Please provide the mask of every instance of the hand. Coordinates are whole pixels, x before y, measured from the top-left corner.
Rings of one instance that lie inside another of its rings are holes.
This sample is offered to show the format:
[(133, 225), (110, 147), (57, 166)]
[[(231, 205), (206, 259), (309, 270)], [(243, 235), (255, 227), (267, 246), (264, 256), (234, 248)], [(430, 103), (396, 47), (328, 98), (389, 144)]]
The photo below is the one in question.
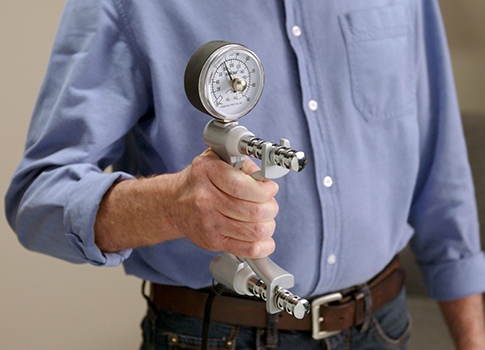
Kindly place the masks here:
[(173, 222), (174, 228), (197, 245), (205, 249), (215, 251), (225, 251), (242, 257), (257, 258), (265, 257), (273, 252), (275, 244), (272, 238), (275, 228), (275, 223), (274, 219), (278, 211), (278, 206), (274, 197), (279, 189), (274, 181), (259, 182), (248, 175), (260, 169), (248, 157), (240, 171), (223, 162), (214, 152), (209, 150), (195, 158), (191, 165), (182, 171), (174, 205)]
[(278, 211), (278, 206), (274, 198), (278, 190), (277, 184), (273, 181), (259, 182), (248, 176), (259, 168), (248, 158), (240, 171), (223, 162), (214, 152), (208, 150), (193, 160), (192, 164), (179, 173), (161, 175), (143, 179), (122, 181), (112, 186), (101, 201), (94, 226), (96, 244), (103, 252), (111, 252), (148, 245), (185, 237), (204, 249), (215, 251), (225, 251), (243, 257), (256, 258), (265, 257), (274, 251), (274, 243), (272, 237), (275, 227), (274, 219)]

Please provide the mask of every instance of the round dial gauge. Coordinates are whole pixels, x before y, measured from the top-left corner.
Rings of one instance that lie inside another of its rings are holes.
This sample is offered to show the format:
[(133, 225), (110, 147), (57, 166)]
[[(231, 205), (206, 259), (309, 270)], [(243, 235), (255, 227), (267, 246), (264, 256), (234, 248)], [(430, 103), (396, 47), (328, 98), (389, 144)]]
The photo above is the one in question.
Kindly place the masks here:
[(243, 45), (220, 41), (212, 41), (201, 46), (193, 55), (187, 65), (184, 81), (186, 94), (191, 103), (198, 109), (220, 120), (233, 121), (245, 115), (254, 108), (262, 93), (264, 82), (264, 73), (262, 65), (258, 57), (250, 50)]

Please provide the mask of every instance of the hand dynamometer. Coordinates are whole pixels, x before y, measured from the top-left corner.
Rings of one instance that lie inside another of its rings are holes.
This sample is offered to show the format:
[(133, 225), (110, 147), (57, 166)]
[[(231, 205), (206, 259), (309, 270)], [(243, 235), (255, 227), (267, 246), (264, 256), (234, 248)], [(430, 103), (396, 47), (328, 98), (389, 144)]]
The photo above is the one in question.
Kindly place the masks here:
[[(184, 80), (186, 94), (193, 106), (214, 118), (206, 126), (203, 133), (204, 141), (220, 158), (238, 169), (242, 166), (247, 155), (261, 160), (261, 170), (251, 175), (256, 180), (276, 179), (285, 175), (291, 170), (298, 172), (304, 169), (307, 160), (304, 153), (290, 148), (290, 141), (281, 138), (279, 145), (259, 138), (235, 121), (251, 111), (260, 99), (264, 84), (264, 72), (261, 62), (254, 52), (242, 45), (223, 41), (211, 41), (198, 48), (187, 64)], [(220, 256), (214, 258), (211, 263), (210, 270), (215, 280), (239, 294), (258, 297), (266, 301), (267, 312), (273, 314), (284, 310), (299, 319), (308, 314), (310, 307), (309, 302), (292, 293), (287, 289), (294, 286), (294, 276), (280, 267), (268, 257), (259, 259), (242, 258), (223, 251)]]

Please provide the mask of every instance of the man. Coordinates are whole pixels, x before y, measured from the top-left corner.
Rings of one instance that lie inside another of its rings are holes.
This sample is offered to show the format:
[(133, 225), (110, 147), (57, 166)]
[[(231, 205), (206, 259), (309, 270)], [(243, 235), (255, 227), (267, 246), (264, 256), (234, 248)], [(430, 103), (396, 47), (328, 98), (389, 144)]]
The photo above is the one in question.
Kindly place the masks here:
[[(436, 1), (276, 1), (233, 3), (225, 1), (192, 1), (132, 2), (127, 0), (83, 1), (67, 1), (48, 69), (30, 127), (25, 154), (6, 195), (8, 219), (25, 247), (76, 263), (85, 262), (101, 266), (124, 264), (127, 273), (152, 282), (142, 348), (199, 347), (202, 322), (196, 305), (202, 305), (212, 281), (208, 266), (219, 250), (251, 258), (268, 256), (295, 276), (293, 292), (311, 300), (339, 290), (345, 303), (320, 307), (335, 314), (335, 322), (328, 327), (340, 333), (318, 340), (311, 339), (310, 327), (327, 329), (328, 319), (316, 325), (306, 319), (295, 323), (291, 316), (244, 317), (240, 305), (248, 305), (249, 315), (259, 313), (261, 302), (223, 295), (214, 311), (208, 348), (332, 348), (405, 348), (410, 330), (396, 255), (410, 240), (432, 298), (439, 299), (459, 349), (484, 349), (485, 343), (481, 295), (485, 290), (485, 258), (479, 247), (478, 229), (473, 190), (441, 21)], [(184, 95), (183, 76), (187, 61), (199, 46), (214, 39), (242, 43), (258, 54), (265, 68), (265, 92), (255, 109), (241, 121), (248, 129), (269, 140), (290, 139), (294, 148), (304, 150), (310, 162), (302, 174), (291, 174), (274, 182), (257, 182), (249, 176), (258, 167), (248, 159), (240, 172), (223, 162), (202, 143), (202, 130), (209, 119), (193, 108)], [(337, 310), (344, 308), (353, 312), (350, 318)], [(113, 173), (101, 172), (113, 164)]]

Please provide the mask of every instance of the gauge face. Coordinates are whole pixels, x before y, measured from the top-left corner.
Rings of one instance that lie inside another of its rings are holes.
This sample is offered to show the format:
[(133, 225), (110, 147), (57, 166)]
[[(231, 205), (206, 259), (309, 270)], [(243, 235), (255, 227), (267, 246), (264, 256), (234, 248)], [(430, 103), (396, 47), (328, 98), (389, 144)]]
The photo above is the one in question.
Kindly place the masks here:
[(216, 118), (227, 120), (235, 120), (247, 114), (255, 105), (258, 101), (261, 95), (264, 82), (264, 75), (262, 66), (258, 58), (251, 51), (244, 47), (239, 45), (227, 45), (214, 52), (214, 58), (208, 61), (208, 66), (206, 71), (203, 70), (199, 81), (204, 85), (204, 89), (199, 90), (211, 111), (215, 113)]
[[(194, 106), (217, 119), (227, 121), (233, 121), (245, 115), (254, 108), (261, 96), (264, 84), (264, 74), (262, 65), (258, 57), (251, 51), (243, 45), (224, 42), (210, 42), (198, 49), (189, 62), (187, 67), (185, 81), (187, 95)], [(194, 85), (194, 80), (198, 81)]]

